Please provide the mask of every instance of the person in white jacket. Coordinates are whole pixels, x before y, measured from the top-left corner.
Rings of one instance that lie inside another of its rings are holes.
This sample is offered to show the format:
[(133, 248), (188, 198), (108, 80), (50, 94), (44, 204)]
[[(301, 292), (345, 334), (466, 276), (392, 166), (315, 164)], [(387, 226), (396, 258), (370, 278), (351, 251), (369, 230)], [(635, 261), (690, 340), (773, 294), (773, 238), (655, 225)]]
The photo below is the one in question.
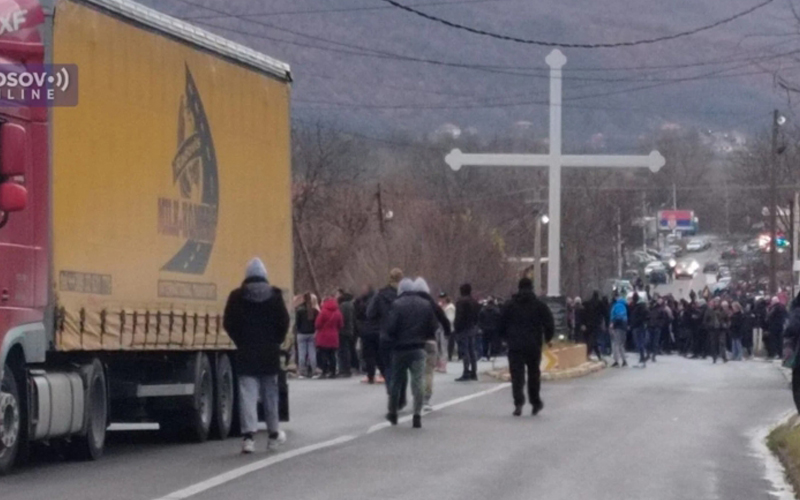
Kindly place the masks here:
[[(447, 362), (452, 360), (455, 348), (455, 336), (451, 334), (449, 338), (445, 338), (442, 332), (437, 340), (439, 341), (439, 354), (440, 358), (437, 371), (441, 373), (447, 373)], [(456, 312), (455, 306), (445, 292), (441, 292), (439, 299), (439, 303), (451, 325), (451, 332), (454, 327)]]

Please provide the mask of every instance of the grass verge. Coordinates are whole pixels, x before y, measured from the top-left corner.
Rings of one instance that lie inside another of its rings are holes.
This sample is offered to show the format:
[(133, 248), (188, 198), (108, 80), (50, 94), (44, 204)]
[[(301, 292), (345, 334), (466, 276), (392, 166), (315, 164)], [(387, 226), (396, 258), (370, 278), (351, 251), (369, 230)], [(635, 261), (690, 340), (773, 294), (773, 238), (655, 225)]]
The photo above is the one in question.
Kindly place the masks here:
[(770, 433), (767, 438), (767, 444), (770, 449), (779, 459), (783, 465), (789, 481), (792, 485), (796, 494), (800, 494), (800, 417), (796, 416), (790, 419), (787, 423), (779, 426)]

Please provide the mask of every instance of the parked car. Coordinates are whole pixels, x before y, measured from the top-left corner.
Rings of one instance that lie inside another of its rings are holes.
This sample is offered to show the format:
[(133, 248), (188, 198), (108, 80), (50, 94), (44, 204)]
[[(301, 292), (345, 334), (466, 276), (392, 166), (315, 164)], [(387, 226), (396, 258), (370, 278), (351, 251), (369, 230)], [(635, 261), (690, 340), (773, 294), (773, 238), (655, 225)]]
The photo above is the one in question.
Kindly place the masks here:
[(650, 263), (645, 266), (644, 273), (645, 276), (649, 276), (652, 273), (656, 271), (662, 271), (666, 273), (666, 267), (663, 263), (659, 261), (655, 261)]
[(665, 251), (672, 254), (676, 257), (680, 257), (684, 254), (684, 249), (679, 245), (677, 245), (673, 244), (673, 245), (666, 246)]
[(735, 260), (738, 256), (738, 252), (736, 248), (732, 246), (726, 246), (721, 253), (721, 258), (724, 260)]
[(718, 278), (727, 277), (731, 277), (731, 271), (729, 267), (725, 266), (720, 266), (719, 269), (718, 274)]
[(666, 270), (662, 269), (655, 269), (649, 274), (648, 279), (649, 283), (654, 285), (659, 284), (666, 284), (668, 281), (668, 276)]
[(697, 252), (709, 249), (711, 246), (709, 240), (702, 240), (698, 238), (690, 240), (685, 249), (690, 252)]
[(715, 262), (708, 262), (703, 268), (703, 273), (706, 274), (717, 274), (719, 271), (719, 265)]
[(623, 279), (626, 280), (630, 281), (631, 283), (635, 283), (636, 281), (640, 276), (640, 274), (638, 270), (634, 269), (627, 269), (623, 274)]

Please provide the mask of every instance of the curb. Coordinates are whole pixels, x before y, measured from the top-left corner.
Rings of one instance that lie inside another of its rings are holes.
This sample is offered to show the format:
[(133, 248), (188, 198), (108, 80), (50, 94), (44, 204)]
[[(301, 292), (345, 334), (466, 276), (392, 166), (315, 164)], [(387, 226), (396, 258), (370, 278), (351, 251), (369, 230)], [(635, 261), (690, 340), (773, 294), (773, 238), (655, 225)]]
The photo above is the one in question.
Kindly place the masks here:
[[(565, 370), (560, 370), (549, 372), (542, 372), (541, 377), (543, 381), (561, 380), (582, 377), (601, 370), (607, 366), (604, 362), (586, 362), (577, 367)], [(507, 368), (499, 370), (485, 372), (485, 374), (502, 382), (509, 382), (511, 377)]]

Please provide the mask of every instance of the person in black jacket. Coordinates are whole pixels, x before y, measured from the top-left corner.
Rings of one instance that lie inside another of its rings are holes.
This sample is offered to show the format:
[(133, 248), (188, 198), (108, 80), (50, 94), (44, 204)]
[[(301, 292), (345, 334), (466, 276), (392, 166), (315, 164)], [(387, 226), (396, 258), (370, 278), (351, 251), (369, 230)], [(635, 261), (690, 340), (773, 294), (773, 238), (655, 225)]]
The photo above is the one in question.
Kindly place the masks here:
[(636, 341), (636, 346), (640, 356), (639, 362), (642, 367), (646, 366), (647, 355), (646, 351), (648, 344), (647, 326), (649, 318), (647, 307), (643, 300), (641, 302), (638, 293), (634, 293), (632, 300), (632, 304), (631, 313), (629, 319), (632, 332)]
[(602, 333), (602, 329), (604, 325), (608, 310), (604, 306), (600, 298), (598, 291), (594, 291), (590, 300), (586, 302), (583, 311), (583, 315), (582, 328), (586, 328), (583, 332), (587, 348), (587, 360), (590, 360), (591, 353), (595, 353), (598, 361), (603, 361), (602, 355), (599, 345), (599, 338)]
[(432, 411), (432, 407), (430, 404), (433, 392), (433, 386), (434, 374), (439, 358), (439, 343), (436, 338), (441, 336), (440, 331), (448, 338), (451, 334), (451, 325), (449, 320), (443, 310), (434, 300), (431, 296), (429, 287), (427, 283), (422, 277), (418, 277), (413, 283), (413, 293), (426, 300), (430, 303), (434, 310), (439, 327), (437, 329), (433, 338), (427, 338), (425, 344), (425, 352), (426, 356), (423, 411)]
[(366, 285), (363, 290), (362, 295), (357, 298), (354, 302), (354, 309), (356, 321), (357, 335), (361, 342), (361, 353), (362, 367), (366, 374), (366, 379), (363, 381), (374, 385), (379, 351), (379, 334), (371, 328), (371, 324), (367, 317), (367, 311), (368, 305), (375, 294), (373, 289), (370, 285)]
[(255, 445), (254, 438), (258, 422), (257, 403), (261, 395), (269, 435), (268, 448), (274, 448), (286, 441), (286, 434), (279, 429), (279, 395), (278, 376), (281, 370), (281, 345), (285, 340), (290, 323), (290, 318), (280, 289), (270, 285), (267, 278), (267, 271), (261, 259), (255, 258), (247, 264), (246, 277), (241, 287), (231, 292), (226, 305), (223, 322), (225, 329), (237, 348), (234, 359), (239, 381), (241, 429), (243, 436), (243, 453), (253, 453)]
[(397, 424), (397, 413), (400, 408), (401, 398), (405, 395), (409, 370), (411, 373), (411, 385), (414, 403), (413, 412), (413, 428), (421, 428), (421, 414), (424, 402), (424, 375), (426, 358), (425, 347), (426, 341), (434, 339), (438, 324), (432, 300), (419, 296), (412, 280), (404, 278), (398, 286), (398, 297), (392, 304), (385, 328), (385, 335), (391, 341), (392, 351), (391, 388), (387, 418), (393, 426)]
[[(786, 346), (792, 349), (796, 357), (800, 348), (800, 293), (792, 301), (787, 325), (783, 337)], [(800, 411), (800, 363), (795, 359), (794, 364), (791, 366), (792, 370), (792, 379), (791, 383), (794, 403), (799, 413)]]
[(549, 307), (534, 296), (532, 280), (523, 277), (518, 283), (518, 293), (504, 305), (501, 316), (499, 335), (507, 344), (513, 396), (515, 409), (513, 415), (520, 416), (525, 402), (524, 388), (526, 366), (528, 373), (528, 398), (533, 407), (533, 415), (537, 414), (545, 407), (540, 396), (540, 365), (543, 342), (549, 343), (554, 335), (554, 319)]
[(460, 288), (460, 292), (461, 296), (456, 304), (456, 315), (454, 328), (459, 342), (459, 352), (462, 353), (464, 367), (462, 376), (455, 381), (477, 381), (477, 359), (476, 340), (478, 333), (478, 325), (481, 306), (472, 296), (472, 288), (470, 284), (463, 284)]
[(479, 326), (482, 332), (483, 337), (483, 354), (487, 360), (498, 355), (499, 347), (498, 333), (500, 318), (500, 310), (495, 299), (491, 297), (480, 311), (479, 318)]
[(403, 279), (403, 272), (399, 269), (395, 268), (390, 271), (389, 280), (389, 284), (375, 294), (368, 304), (367, 313), (367, 318), (370, 323), (370, 331), (376, 333), (379, 337), (378, 366), (385, 380), (387, 392), (391, 390), (391, 370), (392, 344), (390, 339), (386, 335), (385, 327), (388, 320), (392, 304), (397, 297), (397, 289), (401, 280)]

